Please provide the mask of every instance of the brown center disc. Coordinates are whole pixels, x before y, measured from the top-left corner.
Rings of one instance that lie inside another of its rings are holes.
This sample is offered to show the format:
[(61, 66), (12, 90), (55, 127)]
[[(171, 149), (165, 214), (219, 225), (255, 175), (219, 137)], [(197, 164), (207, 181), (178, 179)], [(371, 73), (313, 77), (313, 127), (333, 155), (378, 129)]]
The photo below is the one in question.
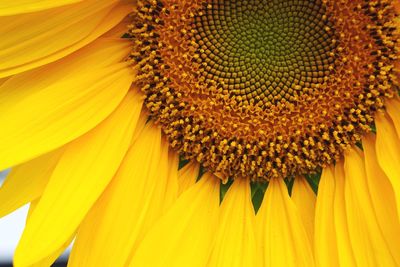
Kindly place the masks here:
[(394, 22), (396, 15), (390, 1), (378, 1), (356, 0), (352, 1), (290, 0), (227, 0), (201, 1), (164, 0), (160, 1), (143, 1), (133, 15), (133, 22), (129, 35), (134, 43), (131, 57), (138, 70), (138, 77), (135, 85), (146, 94), (145, 103), (151, 117), (161, 126), (171, 145), (187, 159), (195, 159), (211, 171), (223, 178), (250, 177), (253, 181), (312, 172), (331, 163), (340, 157), (344, 149), (360, 140), (360, 136), (372, 127), (374, 112), (384, 107), (384, 99), (396, 93), (396, 82), (393, 73), (393, 66), (397, 56), (398, 36)]

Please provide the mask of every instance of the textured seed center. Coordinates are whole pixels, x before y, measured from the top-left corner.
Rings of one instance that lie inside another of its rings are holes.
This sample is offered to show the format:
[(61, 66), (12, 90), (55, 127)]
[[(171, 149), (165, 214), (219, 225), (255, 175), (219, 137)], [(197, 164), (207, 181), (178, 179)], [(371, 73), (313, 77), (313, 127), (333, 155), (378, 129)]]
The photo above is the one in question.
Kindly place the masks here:
[(325, 9), (321, 3), (306, 1), (214, 1), (195, 17), (194, 21), (195, 39), (199, 46), (198, 53), (201, 57), (201, 63), (205, 64), (203, 73), (209, 81), (217, 81), (223, 88), (228, 89), (230, 94), (240, 100), (240, 104), (255, 104), (268, 107), (277, 103), (282, 99), (293, 101), (309, 87), (323, 82), (324, 76), (329, 74), (329, 66), (334, 60), (332, 53), (335, 46), (333, 35), (325, 15)]
[(161, 1), (142, 1), (132, 17), (133, 21), (129, 33), (133, 43), (132, 62), (139, 71), (135, 85), (146, 94), (145, 103), (151, 118), (161, 126), (171, 145), (188, 159), (194, 159), (222, 178), (249, 177), (254, 180), (266, 180), (272, 177), (284, 177), (312, 172), (331, 163), (342, 155), (344, 149), (360, 140), (360, 136), (371, 128), (375, 111), (384, 108), (384, 99), (393, 95), (397, 89), (393, 66), (397, 56), (398, 34), (394, 21), (397, 17), (389, 0), (372, 1), (362, 0), (347, 1), (305, 0), (196, 0), (191, 1), (165, 0)]

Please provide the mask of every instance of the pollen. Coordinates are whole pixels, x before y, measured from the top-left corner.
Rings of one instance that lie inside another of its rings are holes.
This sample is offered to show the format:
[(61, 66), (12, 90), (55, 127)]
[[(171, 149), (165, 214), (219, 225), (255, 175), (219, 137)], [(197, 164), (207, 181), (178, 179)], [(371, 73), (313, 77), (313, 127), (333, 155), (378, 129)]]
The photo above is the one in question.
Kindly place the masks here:
[(395, 25), (397, 17), (392, 1), (386, 0), (369, 1), (365, 0), (340, 1), (328, 0), (217, 0), (209, 1), (156, 0), (152, 1), (139, 1), (128, 34), (132, 41), (132, 52), (128, 58), (139, 73), (134, 85), (146, 95), (145, 104), (152, 120), (159, 124), (172, 147), (186, 158), (200, 162), (203, 166), (223, 179), (243, 177), (250, 177), (253, 181), (267, 180), (273, 177), (281, 178), (315, 172), (338, 159), (346, 148), (359, 142), (361, 136), (372, 129), (374, 113), (384, 108), (385, 99), (393, 97), (398, 87), (394, 67), (397, 63), (399, 31)]

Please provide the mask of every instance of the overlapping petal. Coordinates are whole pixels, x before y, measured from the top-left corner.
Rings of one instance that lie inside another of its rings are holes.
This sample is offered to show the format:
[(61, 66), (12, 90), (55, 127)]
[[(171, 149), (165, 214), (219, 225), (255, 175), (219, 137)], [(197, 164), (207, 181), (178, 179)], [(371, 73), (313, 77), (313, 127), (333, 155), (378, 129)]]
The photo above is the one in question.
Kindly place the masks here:
[(15, 167), (8, 175), (4, 183), (0, 188), (0, 218), (15, 210), (23, 205), (35, 200), (39, 198), (43, 192), (54, 169), (63, 152), (62, 148)]
[(370, 210), (375, 213), (376, 218), (376, 222), (379, 227), (379, 232), (387, 245), (382, 245), (379, 250), (387, 248), (397, 265), (400, 265), (400, 253), (398, 249), (400, 246), (400, 240), (396, 237), (400, 236), (400, 231), (399, 214), (397, 209), (396, 200), (392, 185), (387, 177), (380, 167), (376, 155), (375, 142), (376, 142), (374, 134), (364, 136), (363, 141), (364, 155), (366, 176), (365, 179), (367, 184), (371, 202)]
[(80, 227), (70, 260), (70, 266), (124, 266), (134, 252), (145, 234), (165, 210), (165, 202), (169, 177), (169, 169), (168, 146), (161, 142), (161, 132), (159, 128), (148, 123), (127, 154), (120, 169), (107, 189), (88, 215)]
[(199, 175), (199, 171), (200, 165), (195, 162), (191, 162), (193, 163), (189, 163), (179, 170), (178, 176), (179, 188), (179, 194), (183, 193), (193, 185), (195, 184)]
[(294, 185), (293, 185), (291, 197), (297, 208), (303, 221), (304, 226), (312, 244), (314, 240), (314, 219), (315, 211), (316, 195), (307, 181), (304, 177), (297, 177), (294, 181)]
[(0, 170), (19, 164), (44, 154), (65, 144), (82, 135), (97, 125), (103, 120), (116, 108), (128, 91), (134, 76), (133, 71), (122, 60), (129, 51), (129, 44), (122, 40), (108, 39), (102, 39), (90, 46), (56, 63), (10, 78), (0, 86), (0, 124), (3, 128), (0, 132)]
[(335, 172), (333, 166), (329, 166), (323, 169), (318, 188), (318, 195), (316, 203), (315, 217), (314, 254), (316, 266), (323, 267), (335, 267), (339, 266), (338, 251), (336, 237), (335, 218), (334, 220), (335, 212), (334, 198), (335, 194)]
[[(123, 3), (117, 0), (87, 0), (80, 3), (45, 10), (33, 13), (24, 14), (13, 16), (0, 17), (0, 38), (2, 41), (0, 44), (0, 77), (4, 77), (12, 75), (44, 65), (57, 60), (85, 46), (118, 24), (132, 9), (132, 5), (127, 3)], [(53, 3), (53, 5), (61, 5), (56, 1), (47, 1)]]
[[(380, 224), (371, 197), (371, 191), (367, 182), (367, 177), (365, 169), (364, 156), (361, 150), (355, 148), (346, 151), (344, 168), (345, 172), (345, 195), (347, 218), (351, 243), (356, 261), (359, 266), (399, 266), (396, 262), (396, 257), (399, 258), (400, 254), (398, 250), (399, 241), (394, 244), (389, 244), (387, 239), (382, 230), (387, 226), (384, 224)], [(380, 198), (385, 198), (385, 195), (381, 195)]]
[(257, 215), (257, 233), (259, 246), (261, 255), (262, 266), (299, 266), (310, 267), (314, 266), (314, 261), (311, 246), (311, 242), (308, 236), (297, 208), (293, 201), (289, 196), (286, 185), (282, 179), (271, 179), (264, 197), (263, 202)]
[(397, 134), (400, 138), (400, 100), (397, 96), (396, 98), (388, 100), (386, 104), (386, 109), (388, 114), (392, 120), (393, 122), (394, 127), (396, 128)]
[[(75, 234), (73, 234), (71, 238), (68, 239), (62, 246), (52, 253), (41, 260), (30, 266), (31, 267), (38, 267), (51, 266), (60, 256), (66, 249), (71, 243)], [(26, 221), (28, 222), (32, 215), (32, 214), (36, 207), (40, 199), (41, 198), (36, 199), (36, 200), (31, 202), (30, 205)]]
[(66, 146), (65, 150), (52, 174), (48, 183), (35, 209), (30, 217), (16, 251), (14, 260), (16, 266), (27, 266), (41, 260), (61, 247), (74, 233), (88, 211), (106, 187), (117, 170), (130, 144), (132, 136), (141, 108), (141, 100), (136, 97), (134, 93), (130, 93), (112, 114), (103, 122), (93, 130)]
[(259, 259), (257, 256), (255, 234), (255, 215), (251, 199), (251, 195), (249, 182), (245, 179), (237, 179), (229, 189), (223, 200), (221, 207), (220, 221), (215, 234), (216, 238), (214, 246), (207, 266), (214, 267), (220, 267), (224, 266), (228, 267), (257, 266)]
[(378, 113), (375, 120), (377, 129), (376, 140), (376, 146), (375, 144), (377, 160), (380, 166), (391, 183), (395, 194), (398, 210), (400, 213), (400, 170), (399, 166), (400, 158), (400, 139), (397, 134), (395, 128), (391, 119), (385, 114)]
[(333, 212), (335, 229), (336, 239), (337, 242), (336, 245), (338, 253), (339, 266), (357, 266), (356, 264), (355, 257), (351, 243), (350, 230), (347, 218), (347, 214), (345, 196), (345, 174), (343, 165), (343, 161), (338, 161), (335, 166), (335, 170), (334, 205), (334, 214)]
[(11, 1), (0, 1), (0, 16), (7, 16), (19, 14), (24, 13), (28, 13), (52, 8), (62, 6), (64, 6), (78, 2), (82, 1), (84, 0), (56, 0), (58, 1), (50, 0), (15, 0)]
[(215, 236), (219, 215), (219, 180), (209, 174), (206, 174), (199, 182), (183, 193), (177, 201), (171, 208), (149, 232), (140, 244), (129, 266), (146, 266), (150, 264), (154, 267), (175, 266), (185, 266), (202, 267), (206, 266), (211, 250)]

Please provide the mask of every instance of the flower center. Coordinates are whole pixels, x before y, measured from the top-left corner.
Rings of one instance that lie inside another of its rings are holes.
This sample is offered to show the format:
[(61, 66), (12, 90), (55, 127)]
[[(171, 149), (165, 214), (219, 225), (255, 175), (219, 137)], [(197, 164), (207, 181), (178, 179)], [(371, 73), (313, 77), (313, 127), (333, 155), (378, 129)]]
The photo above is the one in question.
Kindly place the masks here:
[(325, 8), (319, 3), (312, 3), (304, 1), (217, 1), (204, 8), (194, 19), (195, 40), (198, 45), (199, 63), (203, 65), (203, 74), (208, 81), (218, 81), (221, 87), (229, 91), (231, 97), (237, 100), (236, 107), (252, 104), (266, 109), (279, 103), (283, 100), (294, 101), (309, 88), (323, 82), (323, 77), (329, 74), (329, 67), (334, 61), (333, 51), (336, 45), (330, 24), (325, 15)]
[(188, 159), (195, 159), (211, 171), (223, 178), (249, 177), (254, 180), (266, 180), (272, 177), (281, 177), (312, 172), (331, 163), (342, 155), (344, 149), (360, 140), (360, 136), (371, 128), (374, 112), (384, 107), (384, 98), (392, 96), (395, 92), (393, 66), (396, 55), (397, 37), (393, 21), (396, 16), (390, 1), (262, 0), (196, 0), (190, 1), (165, 0), (161, 1), (142, 1), (135, 12), (129, 34), (134, 43), (131, 57), (138, 70), (138, 76), (135, 85), (146, 94), (145, 103), (151, 117), (161, 126), (171, 145)]

